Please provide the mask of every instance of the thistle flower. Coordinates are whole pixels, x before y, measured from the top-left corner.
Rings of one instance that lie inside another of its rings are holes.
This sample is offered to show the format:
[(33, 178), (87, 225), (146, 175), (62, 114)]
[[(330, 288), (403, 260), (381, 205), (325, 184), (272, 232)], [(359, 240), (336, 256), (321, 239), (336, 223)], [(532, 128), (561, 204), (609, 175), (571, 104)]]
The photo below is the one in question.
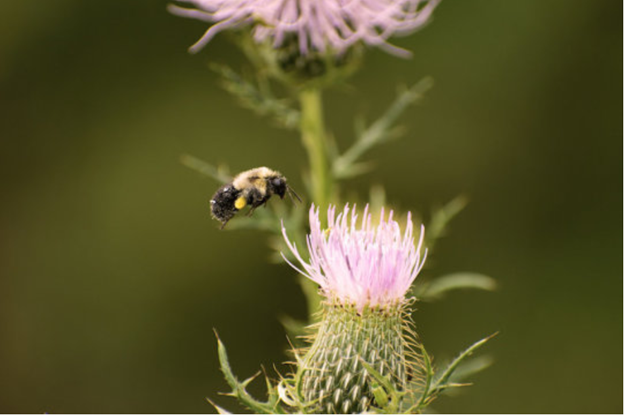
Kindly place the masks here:
[(424, 233), (422, 226), (418, 243), (414, 245), (413, 224), (408, 214), (406, 230), (402, 232), (391, 211), (387, 220), (382, 209), (378, 225), (372, 225), (372, 216), (366, 207), (360, 222), (355, 209), (347, 206), (337, 216), (335, 206), (328, 209), (328, 229), (322, 230), (318, 208), (310, 208), (310, 233), (307, 238), (310, 260), (305, 263), (294, 244), (289, 241), (284, 228), (283, 234), (290, 249), (303, 267), (299, 272), (319, 284), (321, 291), (326, 298), (317, 332), (308, 351), (300, 361), (295, 379), (300, 383), (295, 388), (301, 400), (300, 404), (307, 412), (330, 413), (344, 413), (367, 412), (375, 408), (384, 409), (383, 399), (376, 395), (378, 384), (374, 378), (375, 372), (386, 378), (400, 397), (409, 396), (421, 372), (420, 356), (415, 352), (416, 336), (410, 328), (406, 312), (406, 293), (422, 267), (427, 253), (421, 255)]
[(426, 257), (426, 251), (420, 256), (424, 237), (424, 227), (422, 226), (417, 246), (414, 245), (413, 224), (408, 212), (406, 230), (402, 232), (391, 211), (387, 220), (382, 208), (378, 225), (372, 225), (372, 216), (366, 206), (358, 228), (358, 217), (355, 208), (351, 209), (347, 206), (336, 216), (335, 206), (328, 209), (328, 228), (322, 231), (319, 216), (319, 209), (312, 206), (309, 215), (311, 232), (307, 239), (310, 258), (310, 263), (305, 263), (295, 245), (289, 241), (284, 228), (283, 232), (288, 246), (302, 266), (303, 270), (290, 263), (298, 271), (318, 284), (326, 297), (333, 301), (354, 306), (361, 312), (365, 306), (386, 308), (402, 302), (406, 293), (422, 268)]
[(205, 46), (216, 34), (224, 30), (248, 25), (252, 27), (254, 40), (258, 43), (270, 42), (277, 49), (294, 36), (297, 40), (300, 52), (303, 56), (314, 51), (323, 53), (329, 50), (339, 55), (356, 43), (361, 42), (367, 45), (381, 48), (393, 54), (402, 56), (409, 55), (408, 51), (389, 44), (388, 40), (391, 36), (408, 34), (420, 28), (427, 23), (439, 0), (178, 0), (192, 5), (196, 9), (189, 9), (170, 5), (170, 11), (177, 15), (214, 23), (196, 43), (189, 50), (196, 52)]

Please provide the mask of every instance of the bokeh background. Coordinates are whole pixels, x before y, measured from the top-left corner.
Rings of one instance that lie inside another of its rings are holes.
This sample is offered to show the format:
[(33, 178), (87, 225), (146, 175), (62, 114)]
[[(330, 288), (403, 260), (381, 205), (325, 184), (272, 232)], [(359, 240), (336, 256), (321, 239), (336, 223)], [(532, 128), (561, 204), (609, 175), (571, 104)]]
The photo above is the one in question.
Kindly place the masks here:
[[(183, 152), (238, 170), (264, 164), (282, 170), (299, 189), (305, 158), (298, 137), (240, 108), (207, 67), (209, 61), (244, 66), (242, 55), (221, 35), (196, 57), (185, 52), (207, 26), (167, 14), (165, 1), (105, 1), (56, 0), (43, 2), (2, 2), (0, 15), (0, 412), (210, 412), (205, 395), (230, 408), (239, 408), (234, 401), (216, 394), (226, 389), (217, 365), (213, 326), (228, 346), (235, 372), (242, 377), (285, 360), (286, 337), (277, 317), (306, 315), (303, 297), (290, 268), (268, 262), (267, 234), (251, 231), (220, 232), (208, 214), (208, 200), (218, 185), (179, 164)], [(327, 122), (343, 148), (352, 140), (352, 118), (358, 113), (374, 119), (394, 97), (397, 85), (413, 83), (428, 74), (437, 82), (425, 101), (402, 118), (409, 131), (403, 139), (375, 151), (376, 172), (349, 183), (348, 190), (364, 196), (371, 183), (383, 184), (393, 205), (428, 214), (433, 207), (465, 193), (471, 201), (441, 241), (423, 278), (452, 271), (479, 271), (497, 278), (501, 289), (497, 293), (456, 292), (440, 302), (420, 304), (415, 319), (428, 350), (441, 362), (484, 335), (501, 331), (485, 351), (497, 360), (494, 366), (474, 377), (475, 386), (437, 402), (439, 412), (622, 412), (622, 204), (621, 66), (622, 2), (610, 1), (445, 1), (441, 4), (430, 27), (397, 43), (414, 51), (414, 59), (404, 61), (373, 50), (347, 88), (326, 93)]]

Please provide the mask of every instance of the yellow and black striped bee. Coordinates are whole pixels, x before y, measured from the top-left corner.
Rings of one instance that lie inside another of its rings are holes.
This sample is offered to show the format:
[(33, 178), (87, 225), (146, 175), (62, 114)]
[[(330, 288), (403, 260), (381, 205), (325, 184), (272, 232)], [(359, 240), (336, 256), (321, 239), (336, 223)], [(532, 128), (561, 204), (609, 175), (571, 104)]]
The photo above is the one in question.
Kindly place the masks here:
[(293, 196), (301, 202), (300, 198), (288, 185), (285, 177), (280, 173), (266, 167), (258, 167), (238, 174), (231, 183), (226, 184), (219, 188), (210, 201), (212, 216), (222, 223), (221, 230), (234, 215), (246, 206), (251, 206), (247, 216), (252, 216), (255, 209), (267, 203), (267, 202), (273, 194), (280, 196), (282, 200), (287, 192), (294, 202)]

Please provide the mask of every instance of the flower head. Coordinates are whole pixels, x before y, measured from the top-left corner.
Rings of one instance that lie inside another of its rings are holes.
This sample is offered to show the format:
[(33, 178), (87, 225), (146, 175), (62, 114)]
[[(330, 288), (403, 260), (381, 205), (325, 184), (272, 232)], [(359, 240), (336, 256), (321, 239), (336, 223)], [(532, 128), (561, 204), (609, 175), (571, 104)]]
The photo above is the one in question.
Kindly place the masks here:
[(311, 233), (306, 237), (310, 258), (309, 264), (303, 260), (296, 247), (288, 238), (284, 227), (282, 230), (288, 246), (304, 269), (300, 271), (294, 264), (288, 263), (307, 277), (319, 284), (324, 295), (343, 304), (353, 305), (360, 311), (365, 307), (383, 307), (395, 305), (403, 301), (409, 288), (423, 266), (426, 256), (426, 252), (421, 256), (424, 234), (424, 229), (422, 225), (418, 243), (414, 244), (412, 215), (408, 213), (406, 229), (403, 233), (398, 223), (394, 220), (392, 210), (386, 219), (382, 208), (378, 225), (372, 225), (372, 216), (366, 207), (359, 222), (355, 208), (346, 207), (337, 216), (335, 206), (328, 209), (328, 228), (323, 231), (319, 217), (319, 209), (312, 206), (309, 213)]
[(409, 55), (409, 52), (391, 45), (387, 41), (391, 36), (408, 34), (418, 29), (428, 22), (433, 10), (440, 0), (178, 0), (193, 5), (196, 9), (189, 9), (176, 6), (169, 7), (172, 13), (213, 23), (200, 40), (190, 48), (193, 53), (205, 46), (217, 33), (223, 30), (248, 25), (252, 25), (254, 39), (258, 44), (269, 40), (276, 49), (292, 37), (296, 37), (301, 55), (306, 55), (312, 51), (326, 52), (328, 50), (340, 54), (354, 44), (360, 41), (368, 45), (380, 47), (396, 55)]

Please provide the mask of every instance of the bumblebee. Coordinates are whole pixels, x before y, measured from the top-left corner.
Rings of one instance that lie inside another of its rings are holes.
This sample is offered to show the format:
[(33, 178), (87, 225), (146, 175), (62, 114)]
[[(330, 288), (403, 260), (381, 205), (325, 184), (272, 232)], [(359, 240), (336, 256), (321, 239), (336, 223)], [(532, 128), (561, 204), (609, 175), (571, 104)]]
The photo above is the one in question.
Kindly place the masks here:
[(219, 188), (210, 201), (212, 216), (222, 223), (221, 228), (222, 230), (229, 220), (239, 211), (249, 205), (250, 207), (247, 216), (251, 216), (258, 207), (265, 205), (272, 195), (278, 195), (282, 200), (287, 192), (294, 202), (293, 196), (301, 203), (300, 198), (288, 185), (285, 177), (280, 173), (265, 167), (259, 167), (239, 173), (231, 183), (226, 184)]

